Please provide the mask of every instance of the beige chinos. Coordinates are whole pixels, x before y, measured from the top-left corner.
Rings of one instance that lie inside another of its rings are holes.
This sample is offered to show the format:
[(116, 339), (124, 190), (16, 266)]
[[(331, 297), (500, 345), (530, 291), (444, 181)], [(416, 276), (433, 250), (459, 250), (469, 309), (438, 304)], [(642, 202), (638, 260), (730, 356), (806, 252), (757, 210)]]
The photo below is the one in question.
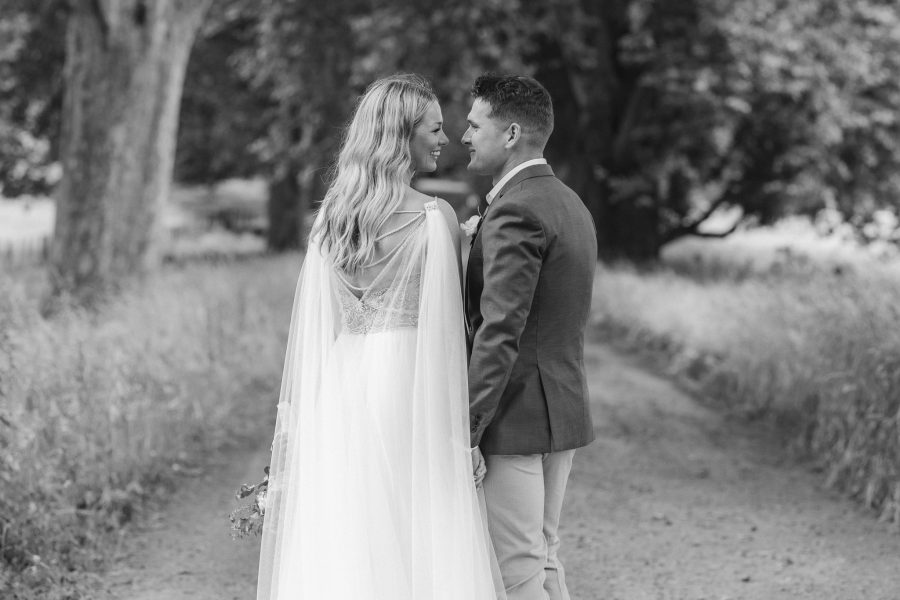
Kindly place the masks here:
[(487, 473), (483, 484), (487, 505), (489, 529), (509, 600), (570, 600), (565, 583), (565, 573), (557, 554), (559, 547), (558, 527), (566, 485), (571, 468), (575, 450), (543, 454), (525, 455), (486, 455)]

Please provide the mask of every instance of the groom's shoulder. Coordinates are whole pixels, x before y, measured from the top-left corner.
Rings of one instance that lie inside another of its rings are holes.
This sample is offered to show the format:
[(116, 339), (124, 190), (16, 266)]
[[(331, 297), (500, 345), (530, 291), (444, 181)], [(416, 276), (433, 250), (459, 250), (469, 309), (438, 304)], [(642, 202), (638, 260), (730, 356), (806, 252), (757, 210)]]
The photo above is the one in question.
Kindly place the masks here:
[(552, 211), (553, 203), (548, 203), (547, 199), (568, 198), (578, 198), (577, 194), (553, 174), (534, 177), (521, 181), (507, 191), (501, 199), (513, 205), (530, 206), (540, 211), (542, 207)]
[(554, 194), (565, 194), (574, 192), (552, 173), (542, 173), (528, 178), (518, 182), (515, 190), (511, 189), (510, 192), (515, 192), (522, 195), (528, 196), (541, 194), (545, 195), (549, 193)]

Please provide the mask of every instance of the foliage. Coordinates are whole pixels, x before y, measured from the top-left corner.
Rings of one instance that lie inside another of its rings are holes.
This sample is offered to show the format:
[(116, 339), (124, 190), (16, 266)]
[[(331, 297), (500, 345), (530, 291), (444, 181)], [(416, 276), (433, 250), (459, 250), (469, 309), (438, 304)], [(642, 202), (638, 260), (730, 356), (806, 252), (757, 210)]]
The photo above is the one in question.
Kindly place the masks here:
[(58, 156), (59, 116), (62, 97), (62, 76), (67, 9), (63, 0), (4, 0), (0, 5), (0, 78), (0, 193), (7, 197), (46, 193), (59, 180), (60, 172), (56, 162)]
[(254, 87), (241, 72), (239, 65), (245, 53), (255, 46), (258, 21), (258, 10), (251, 10), (246, 2), (221, 1), (214, 4), (193, 48), (187, 69), (181, 107), (174, 178), (179, 182), (212, 184), (230, 178), (256, 175), (265, 172), (262, 150), (266, 141), (268, 121), (275, 106), (266, 86)]
[(900, 128), (895, 108), (900, 100), (900, 84), (894, 75), (900, 67), (900, 15), (895, 8), (879, 0), (855, 3), (704, 0), (679, 6), (657, 3), (645, 14), (642, 25), (627, 35), (623, 62), (640, 66), (641, 74), (619, 135), (613, 165), (613, 188), (617, 201), (633, 201), (636, 196), (650, 197), (659, 210), (661, 242), (700, 232), (700, 224), (719, 207), (740, 206), (745, 216), (767, 224), (788, 213), (813, 213), (825, 207), (837, 207), (861, 226), (879, 207), (896, 206), (900, 184), (896, 169), (900, 161)]
[(0, 491), (0, 570), (9, 580), (0, 583), (0, 596), (15, 598), (95, 597), (92, 590), (118, 536), (124, 534), (146, 500), (168, 496), (179, 474), (193, 472), (209, 452), (224, 445), (259, 436), (277, 396), (293, 286), (301, 257), (293, 254), (273, 261), (251, 261), (212, 268), (206, 264), (167, 270), (94, 314), (72, 309), (46, 321), (34, 309), (42, 284), (0, 277)]
[(900, 103), (900, 83), (895, 76), (900, 68), (900, 13), (893, 4), (882, 0), (867, 0), (848, 5), (832, 1), (785, 4), (761, 0), (756, 3), (728, 6), (730, 17), (726, 25), (735, 55), (734, 73), (744, 75), (754, 87), (744, 97), (750, 110), (743, 119), (755, 121), (760, 146), (768, 138), (776, 149), (775, 169), (761, 177), (759, 187), (781, 196), (789, 208), (819, 208), (827, 206), (840, 208), (847, 217), (868, 219), (878, 207), (897, 207), (900, 182), (896, 168), (900, 160), (900, 117), (895, 110)]
[(694, 0), (676, 3), (647, 0), (625, 0), (597, 3), (581, 0), (515, 3), (506, 18), (486, 21), (494, 33), (483, 36), (484, 43), (519, 58), (524, 71), (533, 73), (547, 85), (555, 99), (558, 126), (547, 151), (557, 171), (592, 207), (606, 250), (634, 257), (655, 257), (663, 245), (684, 235), (710, 235), (705, 222), (721, 208), (741, 207), (744, 221), (768, 223), (784, 215), (800, 212), (811, 214), (824, 207), (839, 207), (860, 229), (878, 207), (896, 206), (898, 153), (896, 107), (898, 103), (897, 62), (900, 58), (897, 8), (882, 0), (843, 5), (836, 2), (779, 2), (775, 0)]
[[(296, 211), (320, 198), (330, 164), (355, 98), (373, 78), (395, 71), (417, 71), (429, 76), (437, 85), (452, 138), (467, 109), (467, 91), (472, 78), (484, 69), (532, 73), (547, 84), (556, 101), (558, 129), (547, 152), (557, 171), (590, 205), (609, 253), (654, 257), (663, 245), (683, 235), (710, 235), (707, 218), (724, 208), (740, 207), (741, 223), (768, 223), (786, 214), (837, 210), (862, 233), (880, 208), (898, 209), (900, 130), (896, 108), (900, 102), (900, 12), (891, 0), (864, 0), (849, 4), (831, 0), (689, 0), (677, 3), (648, 0), (463, 1), (337, 0), (330, 2), (219, 0), (196, 46), (185, 85), (177, 165), (181, 180), (210, 183), (227, 176), (266, 174), (276, 191), (301, 202), (273, 215), (300, 223)], [(0, 141), (5, 173), (18, 172), (20, 182), (53, 181), (54, 171), (41, 170), (54, 161), (64, 2), (6, 0), (19, 16), (0, 19), (0, 34), (15, 42), (0, 60), (12, 83), (0, 97)], [(441, 172), (464, 178), (465, 153), (451, 145), (443, 156)], [(8, 193), (35, 187), (5, 178)]]
[(376, 78), (395, 72), (414, 72), (423, 74), (431, 80), (442, 106), (445, 130), (452, 143), (443, 149), (437, 175), (467, 180), (474, 189), (485, 188), (485, 180), (465, 171), (469, 156), (464, 147), (458, 143), (466, 127), (466, 118), (471, 101), (469, 92), (475, 77), (485, 71), (525, 72), (529, 70), (522, 59), (523, 40), (519, 35), (524, 17), (520, 12), (521, 3), (517, 1), (477, 0), (449, 3), (430, 0), (426, 2), (396, 1), (382, 2), (375, 11), (357, 17), (352, 28), (357, 32), (360, 56), (354, 69), (354, 80), (360, 89)]

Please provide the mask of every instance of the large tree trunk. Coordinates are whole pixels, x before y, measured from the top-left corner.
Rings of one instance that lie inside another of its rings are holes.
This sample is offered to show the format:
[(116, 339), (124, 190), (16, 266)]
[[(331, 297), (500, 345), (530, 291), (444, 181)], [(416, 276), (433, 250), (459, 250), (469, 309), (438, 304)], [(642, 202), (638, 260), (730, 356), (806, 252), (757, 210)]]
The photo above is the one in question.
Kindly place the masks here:
[[(634, 231), (635, 214), (623, 215), (611, 192), (608, 178), (614, 171), (614, 143), (621, 115), (633, 88), (635, 75), (620, 64), (618, 56), (620, 39), (627, 33), (630, 0), (611, 0), (600, 4), (590, 0), (572, 0), (580, 8), (574, 11), (564, 5), (555, 14), (558, 30), (551, 34), (539, 34), (535, 40), (535, 53), (528, 60), (536, 65), (535, 77), (545, 83), (553, 98), (556, 122), (546, 153), (560, 177), (579, 194), (592, 214), (597, 228), (598, 250), (601, 257), (610, 258), (633, 255), (632, 236), (642, 235)], [(592, 60), (585, 60), (585, 46), (594, 49)], [(573, 44), (567, 36), (577, 36), (577, 42)]]
[(275, 252), (299, 249), (306, 250), (310, 225), (308, 219), (312, 210), (323, 197), (326, 190), (324, 181), (319, 177), (310, 157), (304, 161), (307, 166), (301, 167), (294, 161), (289, 167), (279, 170), (279, 174), (272, 179), (269, 186), (270, 195), (268, 205), (269, 226), (268, 233), (268, 249)]
[(156, 217), (160, 207), (168, 195), (173, 165), (178, 113), (186, 64), (196, 32), (211, 0), (74, 0), (68, 28), (61, 154), (64, 175), (57, 192), (57, 215), (51, 263), (51, 277), (55, 294), (65, 294), (87, 305), (131, 275), (144, 273), (159, 261), (155, 243), (160, 234)]
[(287, 161), (275, 174), (269, 183), (268, 217), (267, 244), (270, 251), (279, 252), (306, 247), (302, 224), (306, 213), (302, 193), (298, 171), (291, 161)]
[[(608, 259), (624, 258), (637, 262), (651, 262), (658, 260), (661, 248), (667, 242), (662, 214), (664, 201), (676, 201), (673, 196), (661, 197), (657, 185), (624, 187), (615, 180), (634, 179), (649, 166), (642, 164), (633, 147), (635, 132), (656, 108), (656, 91), (642, 84), (642, 78), (652, 64), (623, 57), (622, 40), (631, 34), (631, 12), (638, 4), (633, 0), (571, 0), (559, 4), (554, 16), (557, 29), (542, 30), (534, 36), (534, 54), (526, 58), (536, 66), (536, 77), (546, 84), (554, 100), (556, 127), (546, 152), (561, 178), (577, 191), (590, 210), (596, 222), (600, 257)], [(682, 29), (672, 29), (672, 23), (697, 20), (695, 2), (661, 2), (653, 5), (651, 30), (655, 37), (684, 35)], [(547, 16), (539, 12), (532, 16), (543, 22)], [(585, 48), (594, 49), (590, 56)]]

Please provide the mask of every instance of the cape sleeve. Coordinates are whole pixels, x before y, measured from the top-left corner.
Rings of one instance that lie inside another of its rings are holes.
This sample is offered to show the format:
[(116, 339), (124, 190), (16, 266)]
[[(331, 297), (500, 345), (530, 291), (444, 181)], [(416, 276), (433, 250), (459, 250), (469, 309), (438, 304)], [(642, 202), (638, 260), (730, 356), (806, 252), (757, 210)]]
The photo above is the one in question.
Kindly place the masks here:
[(290, 479), (303, 475), (295, 469), (302, 451), (315, 446), (316, 401), (320, 393), (323, 374), (337, 335), (339, 310), (333, 291), (332, 273), (317, 244), (313, 240), (309, 245), (296, 288), (273, 439), (260, 557), (257, 598), (261, 600), (269, 600), (277, 596), (276, 584), (282, 564), (280, 559), (284, 532), (292, 530), (290, 524), (295, 512), (289, 508), (296, 504), (296, 494), (301, 487)]
[[(467, 376), (467, 356), (461, 288), (456, 255), (446, 221), (435, 204), (430, 202), (427, 217), (427, 246), (422, 273), (417, 346), (413, 430), (420, 439), (412, 445), (418, 450), (412, 461), (413, 487), (421, 491), (427, 490), (426, 499), (415, 507), (414, 523), (422, 524), (413, 535), (440, 536), (440, 543), (417, 545), (432, 548), (435, 556), (414, 558), (429, 563), (437, 572), (433, 581), (441, 581), (442, 577), (453, 578), (453, 588), (461, 591), (458, 573), (470, 573), (467, 583), (471, 586), (460, 597), (482, 600), (493, 600), (506, 597), (494, 552), (491, 546), (483, 510), (474, 482), (468, 427), (469, 415)], [(413, 589), (425, 589), (414, 582)]]

